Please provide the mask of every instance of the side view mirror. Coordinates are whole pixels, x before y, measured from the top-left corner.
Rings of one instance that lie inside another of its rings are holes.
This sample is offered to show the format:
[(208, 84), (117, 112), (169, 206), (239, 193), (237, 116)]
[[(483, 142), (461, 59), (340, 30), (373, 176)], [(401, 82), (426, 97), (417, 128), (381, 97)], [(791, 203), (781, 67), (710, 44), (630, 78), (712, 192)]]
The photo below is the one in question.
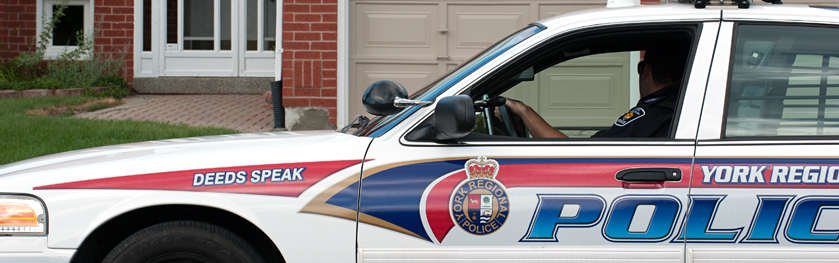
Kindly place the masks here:
[(363, 105), (366, 111), (371, 114), (381, 116), (385, 116), (399, 112), (401, 109), (394, 105), (394, 100), (397, 98), (405, 98), (408, 96), (407, 91), (402, 85), (394, 81), (388, 80), (381, 80), (372, 84), (367, 88), (362, 96)]
[(362, 96), (362, 100), (365, 110), (369, 113), (374, 115), (383, 116), (394, 114), (399, 112), (403, 107), (412, 106), (426, 106), (431, 104), (434, 102), (428, 101), (409, 100), (405, 98), (409, 97), (406, 90), (401, 84), (391, 80), (381, 80), (372, 84), (367, 88)]
[(467, 95), (459, 95), (442, 98), (438, 101), (435, 107), (435, 112), (430, 124), (427, 124), (413, 131), (405, 137), (409, 140), (437, 140), (441, 141), (458, 139), (467, 136), (473, 129), (475, 125), (475, 118), (473, 102), (471, 98)]

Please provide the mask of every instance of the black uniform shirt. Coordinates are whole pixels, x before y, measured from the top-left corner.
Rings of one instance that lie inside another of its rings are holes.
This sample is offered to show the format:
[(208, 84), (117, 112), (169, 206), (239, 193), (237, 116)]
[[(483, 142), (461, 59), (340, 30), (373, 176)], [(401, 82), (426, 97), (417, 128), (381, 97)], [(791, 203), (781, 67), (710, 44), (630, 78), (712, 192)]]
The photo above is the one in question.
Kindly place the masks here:
[(628, 137), (667, 137), (669, 133), (674, 113), (675, 105), (677, 104), (680, 82), (677, 81), (653, 93), (646, 96), (640, 100), (635, 107), (617, 119), (610, 129), (597, 132), (591, 138)]

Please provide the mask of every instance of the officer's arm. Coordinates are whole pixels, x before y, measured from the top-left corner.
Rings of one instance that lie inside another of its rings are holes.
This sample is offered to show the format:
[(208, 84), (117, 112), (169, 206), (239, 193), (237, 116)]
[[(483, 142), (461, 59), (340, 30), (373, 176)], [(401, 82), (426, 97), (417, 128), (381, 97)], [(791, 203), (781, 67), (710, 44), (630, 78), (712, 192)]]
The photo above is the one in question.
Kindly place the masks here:
[(533, 137), (538, 138), (568, 138), (565, 134), (555, 129), (550, 125), (537, 113), (530, 107), (522, 103), (509, 99), (508, 99), (505, 104), (510, 110), (521, 118)]

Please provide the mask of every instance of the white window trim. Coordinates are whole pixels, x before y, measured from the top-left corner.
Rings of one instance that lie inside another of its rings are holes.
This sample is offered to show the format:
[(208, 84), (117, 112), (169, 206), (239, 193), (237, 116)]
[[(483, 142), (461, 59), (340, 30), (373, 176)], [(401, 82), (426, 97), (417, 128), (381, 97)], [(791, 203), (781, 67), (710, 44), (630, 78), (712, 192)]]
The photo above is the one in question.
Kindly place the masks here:
[[(44, 26), (44, 17), (52, 17), (52, 6), (59, 2), (58, 0), (38, 0), (36, 6), (36, 41), (34, 44), (36, 45)], [(84, 5), (85, 22), (84, 33), (89, 34), (93, 31), (93, 27), (94, 19), (93, 21), (94, 0), (70, 0), (68, 4), (71, 5)], [(56, 59), (61, 53), (74, 50), (78, 47), (76, 46), (52, 46), (52, 40), (50, 40), (44, 55), (44, 59)]]

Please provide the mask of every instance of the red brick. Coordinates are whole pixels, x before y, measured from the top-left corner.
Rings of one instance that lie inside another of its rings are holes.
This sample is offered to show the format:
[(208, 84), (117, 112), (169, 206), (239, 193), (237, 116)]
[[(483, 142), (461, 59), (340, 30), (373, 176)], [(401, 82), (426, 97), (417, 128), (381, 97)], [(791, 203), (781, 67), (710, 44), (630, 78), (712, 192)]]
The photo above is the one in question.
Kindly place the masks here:
[(337, 80), (333, 79), (323, 79), (323, 82), (322, 87), (325, 88), (336, 88), (337, 86)]
[(332, 88), (328, 89), (324, 88), (325, 89), (321, 89), (321, 93), (323, 97), (337, 97), (337, 89)]
[(104, 0), (103, 4), (101, 5), (106, 6), (125, 6), (125, 1), (123, 0)]
[(337, 32), (337, 23), (312, 23), (311, 26), (311, 31), (320, 31)]
[(308, 33), (296, 32), (298, 33), (294, 33), (294, 37), (293, 40), (302, 41), (320, 41), (321, 37), (320, 33)]
[(321, 95), (321, 89), (319, 88), (294, 88), (294, 95), (292, 96), (301, 97), (320, 97)]
[(23, 13), (22, 13), (18, 15), (18, 19), (21, 20), (33, 20), (37, 19), (35, 14)]
[(282, 35), (284, 40), (293, 40), (294, 38), (294, 34), (296, 33), (290, 32), (283, 32), (283, 34)]
[(112, 12), (112, 7), (106, 6), (96, 6), (94, 9), (94, 13), (97, 14), (111, 14)]
[(310, 7), (312, 13), (337, 13), (337, 5), (331, 4), (322, 4), (318, 5), (311, 5), (311, 9)]
[(286, 50), (309, 50), (310, 46), (309, 42), (299, 42), (289, 41), (283, 43), (283, 48)]
[(295, 61), (294, 64), (294, 76), (293, 74), (294, 80), (294, 86), (297, 87), (301, 87), (304, 85), (303, 82), (303, 78), (304, 78), (303, 74), (304, 68), (303, 61)]
[(125, 15), (103, 15), (103, 17), (102, 21), (109, 22), (125, 22)]
[(133, 29), (134, 26), (133, 23), (113, 23), (113, 29)]
[(283, 12), (286, 13), (309, 13), (310, 11), (310, 5), (298, 4), (284, 4), (283, 7)]
[(337, 33), (321, 33), (322, 35), (322, 40), (327, 41), (337, 41)]
[(336, 107), (337, 103), (336, 99), (334, 98), (311, 98), (310, 101), (310, 106), (315, 107)]
[(323, 0), (322, 3), (329, 4), (327, 3), (332, 3), (337, 4), (337, 0)]
[(134, 8), (132, 7), (113, 7), (113, 9), (112, 13), (115, 14), (133, 14), (134, 10)]
[[(283, 69), (291, 69), (293, 66), (293, 61), (289, 60), (283, 60), (282, 65), (283, 65)], [(285, 70), (283, 74), (286, 75)]]
[(134, 5), (134, 0), (125, 0), (125, 5), (123, 6), (129, 7), (133, 7)]
[(337, 14), (322, 14), (322, 21), (325, 22), (337, 22)]
[(324, 61), (323, 62), (323, 68), (326, 69), (337, 69), (337, 61), (331, 60), (326, 60)]
[(283, 16), (283, 22), (294, 22), (294, 14), (292, 13), (284, 13)]
[(283, 54), (282, 56), (283, 60), (290, 60), (294, 59), (294, 52), (292, 51), (288, 51), (281, 53)]
[(337, 50), (337, 42), (314, 42), (312, 43), (311, 44), (311, 50)]
[(287, 32), (292, 31), (309, 31), (310, 29), (310, 23), (284, 23), (283, 26), (283, 31)]
[(321, 20), (321, 15), (319, 14), (295, 14), (294, 17), (294, 21), (297, 22), (320, 22)]
[(319, 61), (313, 61), (312, 68), (313, 73), (312, 76), (312, 86), (317, 87), (321, 87), (322, 85), (322, 61), (318, 60)]
[(313, 87), (312, 82), (312, 78), (313, 74), (312, 71), (312, 61), (302, 61), (303, 64), (302, 69), (303, 80), (302, 81), (302, 87)]
[(336, 78), (337, 76), (336, 70), (323, 70), (323, 77), (326, 78)]
[(329, 108), (328, 111), (328, 116), (333, 117), (333, 116), (337, 116), (337, 109), (335, 108)]
[(121, 30), (102, 30), (102, 35), (105, 37), (123, 37), (125, 36), (125, 32)]
[(294, 54), (294, 58), (297, 59), (321, 59), (321, 52), (311, 51), (295, 51)]
[(321, 0), (295, 0), (295, 3), (321, 3)]
[[(284, 74), (283, 81), (283, 88), (290, 88), (294, 87), (293, 80), (294, 82), (293, 78), (289, 77), (288, 77), (285, 75)], [(289, 96), (291, 96), (290, 94)]]
[(337, 51), (325, 51), (323, 52), (322, 53), (322, 59), (327, 60), (336, 60), (337, 58)]
[(306, 107), (310, 106), (309, 99), (310, 98), (290, 98), (284, 97), (283, 100), (283, 105), (286, 107)]
[[(283, 97), (292, 97), (294, 93), (294, 88), (287, 88), (283, 87), (282, 92)], [(283, 86), (285, 86), (284, 84)]]
[(100, 6), (104, 5), (104, 0), (95, 0), (95, 6)]

